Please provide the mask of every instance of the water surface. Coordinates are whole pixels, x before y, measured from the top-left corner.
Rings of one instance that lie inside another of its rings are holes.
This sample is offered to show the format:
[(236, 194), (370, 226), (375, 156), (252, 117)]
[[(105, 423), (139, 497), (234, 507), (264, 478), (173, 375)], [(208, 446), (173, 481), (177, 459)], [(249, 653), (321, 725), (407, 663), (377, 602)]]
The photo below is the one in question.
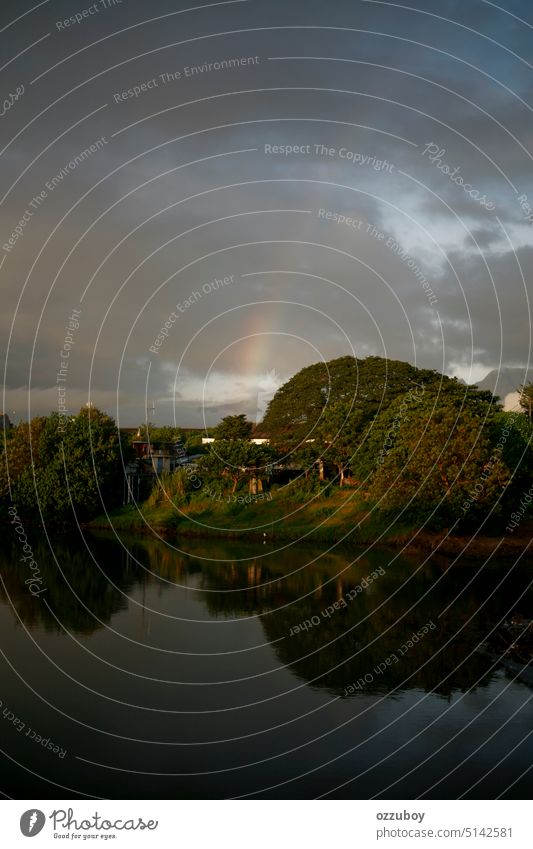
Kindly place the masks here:
[(532, 690), (476, 648), (509, 613), (532, 611), (531, 565), (464, 563), (452, 567), (439, 558), (409, 557), (388, 551), (321, 550), (299, 545), (272, 552), (267, 545), (226, 541), (186, 541), (187, 553), (155, 539), (99, 534), (48, 540), (29, 533), (46, 592), (34, 599), (24, 582), (29, 575), (15, 544), (0, 555), (0, 619), (2, 728), (2, 792), (17, 798), (105, 797), (110, 798), (320, 797), (449, 798), (529, 798), (533, 789)]

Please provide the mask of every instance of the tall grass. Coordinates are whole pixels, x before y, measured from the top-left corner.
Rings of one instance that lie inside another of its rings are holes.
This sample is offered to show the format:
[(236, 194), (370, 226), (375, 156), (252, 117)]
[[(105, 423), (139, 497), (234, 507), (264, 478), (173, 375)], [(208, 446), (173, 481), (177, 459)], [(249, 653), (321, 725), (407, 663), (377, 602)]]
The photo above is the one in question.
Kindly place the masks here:
[(146, 502), (148, 507), (155, 507), (162, 506), (173, 503), (180, 506), (187, 504), (189, 496), (189, 479), (184, 469), (178, 469), (173, 472), (163, 472), (158, 478)]

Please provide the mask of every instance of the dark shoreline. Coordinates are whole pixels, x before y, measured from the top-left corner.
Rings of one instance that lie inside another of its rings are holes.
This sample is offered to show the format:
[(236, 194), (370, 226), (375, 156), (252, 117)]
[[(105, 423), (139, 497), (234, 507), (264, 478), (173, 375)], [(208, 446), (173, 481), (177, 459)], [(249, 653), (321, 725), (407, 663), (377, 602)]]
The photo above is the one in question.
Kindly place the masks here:
[[(406, 553), (435, 554), (450, 559), (458, 557), (462, 560), (481, 560), (494, 556), (498, 558), (533, 560), (533, 521), (525, 522), (519, 534), (492, 536), (481, 534), (450, 534), (446, 531), (429, 531), (413, 529), (390, 530), (370, 529), (365, 533), (364, 523), (351, 529), (341, 526), (334, 529), (322, 526), (314, 530), (302, 532), (300, 528), (292, 533), (289, 525), (273, 533), (243, 529), (223, 530), (203, 527), (197, 530), (194, 523), (185, 517), (184, 521), (175, 523), (139, 522), (137, 513), (137, 520), (131, 520), (123, 515), (118, 517), (111, 515), (110, 519), (100, 516), (93, 520), (79, 523), (67, 522), (46, 522), (46, 529), (54, 533), (70, 533), (79, 527), (82, 530), (124, 532), (141, 536), (150, 536), (156, 534), (164, 538), (221, 539), (272, 543), (277, 542), (324, 546), (341, 546), (347, 548), (372, 546), (382, 549), (403, 549)], [(24, 517), (25, 527), (43, 529), (43, 523)], [(1, 523), (7, 526), (12, 524), (6, 517)]]
[(304, 545), (340, 545), (350, 547), (375, 546), (381, 548), (403, 549), (407, 552), (432, 553), (450, 558), (459, 556), (463, 559), (473, 560), (486, 559), (494, 555), (498, 558), (516, 558), (533, 559), (533, 537), (511, 537), (465, 536), (448, 535), (444, 532), (414, 531), (410, 533), (393, 534), (379, 538), (373, 538), (360, 534), (355, 530), (335, 538), (318, 535), (295, 536), (289, 533), (264, 533), (242, 530), (227, 530), (195, 531), (190, 525), (183, 529), (166, 525), (142, 526), (133, 523), (129, 525), (121, 523), (115, 527), (111, 522), (99, 521), (79, 524), (83, 530), (123, 531), (136, 535), (149, 536), (155, 533), (166, 538), (177, 537), (207, 540), (212, 539), (297, 543)]

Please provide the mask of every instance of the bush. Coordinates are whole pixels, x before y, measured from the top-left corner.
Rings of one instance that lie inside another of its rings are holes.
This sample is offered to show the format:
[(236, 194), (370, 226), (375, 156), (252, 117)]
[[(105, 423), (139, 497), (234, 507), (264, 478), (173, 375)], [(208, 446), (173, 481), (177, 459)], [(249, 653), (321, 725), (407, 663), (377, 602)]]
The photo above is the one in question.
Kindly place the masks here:
[(147, 500), (148, 506), (153, 507), (161, 506), (167, 503), (181, 506), (188, 503), (191, 495), (194, 491), (190, 478), (185, 469), (178, 469), (173, 472), (164, 472), (158, 478)]
[(279, 490), (287, 498), (292, 499), (301, 503), (317, 497), (329, 497), (332, 485), (319, 480), (317, 473), (311, 473), (307, 478), (303, 477), (297, 477)]

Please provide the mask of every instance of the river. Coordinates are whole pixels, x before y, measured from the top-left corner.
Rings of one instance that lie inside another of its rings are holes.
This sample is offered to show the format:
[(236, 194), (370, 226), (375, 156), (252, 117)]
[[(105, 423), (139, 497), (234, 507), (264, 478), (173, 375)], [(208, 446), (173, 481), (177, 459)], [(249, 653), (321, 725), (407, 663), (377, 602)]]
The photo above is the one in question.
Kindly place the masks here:
[(288, 544), (284, 548), (225, 540), (184, 540), (183, 545), (147, 538), (99, 534), (48, 539), (29, 532), (43, 591), (34, 597), (28, 589), (29, 570), (8, 530), (0, 560), (2, 791), (13, 798), (313, 798), (321, 796), (344, 798), (530, 798), (533, 788), (532, 752), (533, 690), (477, 648), (497, 624), (512, 613), (532, 615), (531, 564), (464, 562), (452, 565), (447, 560), (383, 550), (330, 550)]

